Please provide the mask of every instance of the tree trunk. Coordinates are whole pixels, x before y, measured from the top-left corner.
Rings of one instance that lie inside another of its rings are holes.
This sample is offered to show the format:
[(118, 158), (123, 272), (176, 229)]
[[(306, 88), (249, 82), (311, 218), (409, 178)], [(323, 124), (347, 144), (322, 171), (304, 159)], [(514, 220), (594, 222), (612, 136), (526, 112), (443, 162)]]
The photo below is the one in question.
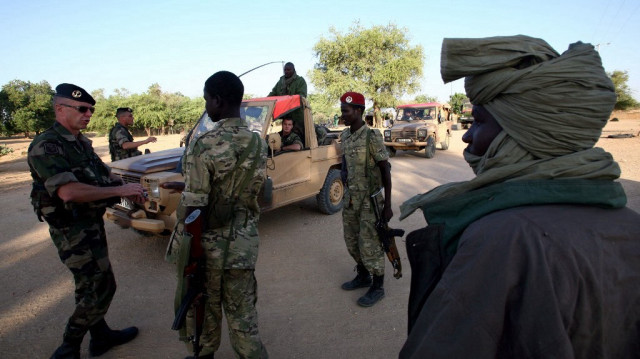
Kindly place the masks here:
[(151, 128), (147, 128), (149, 127), (145, 128), (145, 130), (147, 134), (148, 137), (152, 136), (151, 135)]

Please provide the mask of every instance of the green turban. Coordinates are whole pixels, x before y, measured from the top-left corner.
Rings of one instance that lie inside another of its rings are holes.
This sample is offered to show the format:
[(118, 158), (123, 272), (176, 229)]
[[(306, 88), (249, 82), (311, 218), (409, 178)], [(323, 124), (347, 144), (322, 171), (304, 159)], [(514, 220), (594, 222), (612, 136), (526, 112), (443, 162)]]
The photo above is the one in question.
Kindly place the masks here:
[(608, 120), (616, 100), (613, 83), (603, 69), (600, 57), (592, 45), (578, 42), (571, 45), (561, 56), (543, 40), (519, 35), (515, 36), (472, 39), (443, 39), (441, 58), (441, 75), (445, 83), (465, 77), (465, 90), (473, 105), (481, 105), (492, 114), (503, 130), (493, 141), (484, 156), (473, 156), (465, 150), (465, 158), (478, 176), (469, 181), (445, 184), (423, 194), (415, 196), (401, 205), (401, 220), (419, 208), (425, 209), (433, 202), (497, 183), (522, 180), (559, 179), (591, 179), (611, 181), (619, 177), (621, 169), (608, 152), (594, 146)]
[(560, 55), (543, 40), (520, 35), (516, 36), (475, 39), (443, 39), (441, 58), (441, 74), (445, 83), (458, 79), (465, 76), (465, 90), (472, 104), (484, 106), (511, 137), (536, 157), (541, 158), (555, 157), (591, 148), (598, 140), (616, 101), (614, 86), (602, 67), (599, 55), (592, 45), (579, 42), (570, 45), (568, 50)]

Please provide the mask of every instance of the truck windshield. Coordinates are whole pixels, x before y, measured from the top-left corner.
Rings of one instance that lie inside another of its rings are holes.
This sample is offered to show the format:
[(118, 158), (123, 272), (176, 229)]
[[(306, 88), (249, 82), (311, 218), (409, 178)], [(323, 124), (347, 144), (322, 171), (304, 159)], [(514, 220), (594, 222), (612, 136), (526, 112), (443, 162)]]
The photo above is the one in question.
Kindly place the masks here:
[[(240, 110), (241, 117), (247, 121), (248, 127), (250, 130), (261, 134), (268, 111), (268, 106), (253, 106), (250, 104), (242, 103)], [(203, 134), (212, 130), (218, 126), (218, 123), (212, 121), (205, 111), (199, 120), (197, 125), (192, 132), (188, 142), (190, 142), (199, 137)]]
[(462, 111), (461, 111), (463, 115), (467, 116), (471, 116), (472, 112), (473, 106), (470, 102), (467, 102), (463, 103)]
[(399, 109), (397, 116), (397, 121), (404, 121), (409, 122), (419, 120), (430, 120), (435, 118), (436, 111), (436, 107), (428, 107), (424, 108), (411, 108)]

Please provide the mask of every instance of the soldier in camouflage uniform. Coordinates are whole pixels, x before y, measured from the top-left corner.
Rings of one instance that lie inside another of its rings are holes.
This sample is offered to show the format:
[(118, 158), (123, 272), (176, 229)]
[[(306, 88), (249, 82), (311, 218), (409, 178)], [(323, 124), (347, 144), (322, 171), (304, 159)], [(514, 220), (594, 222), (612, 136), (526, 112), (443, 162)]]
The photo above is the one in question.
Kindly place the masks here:
[[(259, 239), (257, 226), (260, 212), (257, 198), (266, 174), (267, 144), (257, 134), (250, 131), (245, 120), (241, 119), (239, 109), (244, 90), (242, 83), (237, 76), (229, 72), (222, 71), (213, 75), (205, 82), (204, 95), (208, 115), (218, 126), (189, 144), (184, 162), (185, 186), (177, 219), (182, 223), (190, 212), (199, 206), (206, 214), (202, 237), (202, 244), (206, 253), (206, 285), (207, 294), (204, 325), (201, 341), (203, 348), (200, 358), (213, 358), (214, 353), (220, 346), (222, 306), (226, 314), (231, 344), (238, 358), (268, 358), (267, 352), (260, 339), (255, 304), (257, 300), (257, 285), (254, 273), (258, 252)], [(193, 312), (187, 316), (187, 334), (192, 336), (193, 320)], [(238, 162), (244, 156), (244, 161)]]
[(328, 133), (328, 132), (327, 128), (323, 125), (319, 124), (314, 124), (315, 133), (316, 133), (317, 142), (318, 146), (319, 146), (323, 145)]
[(79, 358), (81, 341), (88, 330), (91, 334), (90, 350), (91, 356), (98, 356), (115, 346), (132, 340), (139, 332), (135, 326), (120, 331), (109, 329), (104, 319), (116, 289), (116, 284), (109, 259), (103, 218), (106, 206), (119, 201), (121, 196), (141, 202), (144, 191), (140, 184), (122, 184), (121, 180), (110, 174), (110, 170), (95, 153), (89, 140), (79, 132), (87, 126), (94, 110), (95, 100), (84, 89), (72, 84), (57, 85), (53, 102), (56, 120), (52, 126), (34, 139), (28, 150), (28, 162), (33, 180), (32, 203), (39, 219), (44, 219), (49, 224), (51, 237), (58, 250), (59, 257), (72, 273), (75, 281), (75, 297), (76, 307), (66, 326), (62, 344), (55, 352), (51, 358)]
[(293, 131), (294, 124), (292, 118), (284, 118), (282, 121), (282, 129), (279, 133), (281, 137), (281, 150), (292, 150), (297, 151), (303, 149), (303, 144), (300, 136)]
[(341, 114), (345, 125), (350, 126), (341, 133), (341, 142), (344, 155), (343, 160), (347, 173), (346, 178), (348, 190), (345, 194), (343, 212), (343, 228), (345, 241), (349, 253), (356, 262), (357, 276), (352, 280), (343, 284), (341, 289), (350, 290), (369, 286), (367, 293), (358, 299), (358, 304), (365, 307), (372, 306), (384, 296), (383, 288), (385, 264), (383, 250), (375, 228), (375, 215), (370, 196), (384, 186), (384, 200), (378, 197), (379, 205), (384, 204), (382, 214), (387, 222), (393, 215), (391, 208), (391, 178), (388, 157), (380, 132), (369, 128), (362, 119), (365, 106), (364, 95), (354, 92), (347, 92), (341, 98)]
[(133, 137), (127, 128), (132, 125), (134, 120), (132, 113), (133, 109), (126, 107), (121, 107), (116, 110), (117, 123), (111, 130), (109, 134), (109, 148), (111, 156), (111, 160), (114, 161), (126, 158), (142, 155), (142, 152), (138, 150), (138, 147), (152, 142), (156, 142), (156, 137), (151, 136), (144, 140), (138, 141), (133, 141)]
[[(306, 98), (307, 96), (307, 85), (305, 79), (297, 74), (293, 63), (287, 62), (283, 69), (283, 74), (268, 95), (269, 96), (299, 95)], [(290, 113), (291, 118), (293, 119), (294, 125), (300, 131), (304, 130), (304, 108), (299, 108)]]

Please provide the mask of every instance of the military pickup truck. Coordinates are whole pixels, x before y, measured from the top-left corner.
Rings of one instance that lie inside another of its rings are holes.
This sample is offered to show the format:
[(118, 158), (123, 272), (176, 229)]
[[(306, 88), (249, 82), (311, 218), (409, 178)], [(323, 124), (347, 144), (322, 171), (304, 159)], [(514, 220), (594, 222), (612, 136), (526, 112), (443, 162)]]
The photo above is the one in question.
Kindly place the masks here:
[(451, 109), (449, 105), (432, 102), (433, 103), (410, 104), (398, 106), (396, 118), (393, 122), (392, 127), (384, 130), (384, 144), (387, 148), (390, 157), (395, 156), (397, 150), (404, 150), (423, 151), (425, 158), (434, 158), (436, 146), (439, 143), (442, 150), (447, 150), (449, 147), (451, 132)]
[[(330, 215), (341, 210), (344, 190), (340, 174), (342, 154), (340, 149), (338, 132), (316, 131), (308, 102), (305, 98), (296, 95), (258, 98), (243, 101), (241, 107), (241, 116), (246, 119), (250, 130), (258, 133), (269, 143), (269, 155), (267, 161), (267, 171), (268, 180), (260, 195), (259, 202), (263, 211), (272, 210), (311, 197), (316, 196), (319, 211)], [(130, 227), (143, 232), (162, 235), (169, 235), (177, 222), (175, 212), (180, 200), (180, 194), (161, 187), (163, 183), (173, 181), (183, 181), (183, 176), (176, 168), (186, 147), (181, 147), (111, 162), (112, 173), (118, 175), (127, 183), (141, 183), (148, 195), (144, 204), (136, 204), (124, 198), (117, 204), (106, 210), (105, 218), (123, 227)], [(280, 151), (280, 137), (278, 133), (281, 128), (282, 118), (298, 108), (304, 108), (304, 127), (300, 132), (304, 147), (298, 151)], [(204, 112), (186, 140), (188, 144), (217, 125)]]
[(467, 129), (470, 127), (474, 120), (472, 113), (472, 110), (473, 106), (467, 99), (462, 105), (461, 113), (459, 119), (458, 118), (458, 123), (460, 123), (463, 129)]

